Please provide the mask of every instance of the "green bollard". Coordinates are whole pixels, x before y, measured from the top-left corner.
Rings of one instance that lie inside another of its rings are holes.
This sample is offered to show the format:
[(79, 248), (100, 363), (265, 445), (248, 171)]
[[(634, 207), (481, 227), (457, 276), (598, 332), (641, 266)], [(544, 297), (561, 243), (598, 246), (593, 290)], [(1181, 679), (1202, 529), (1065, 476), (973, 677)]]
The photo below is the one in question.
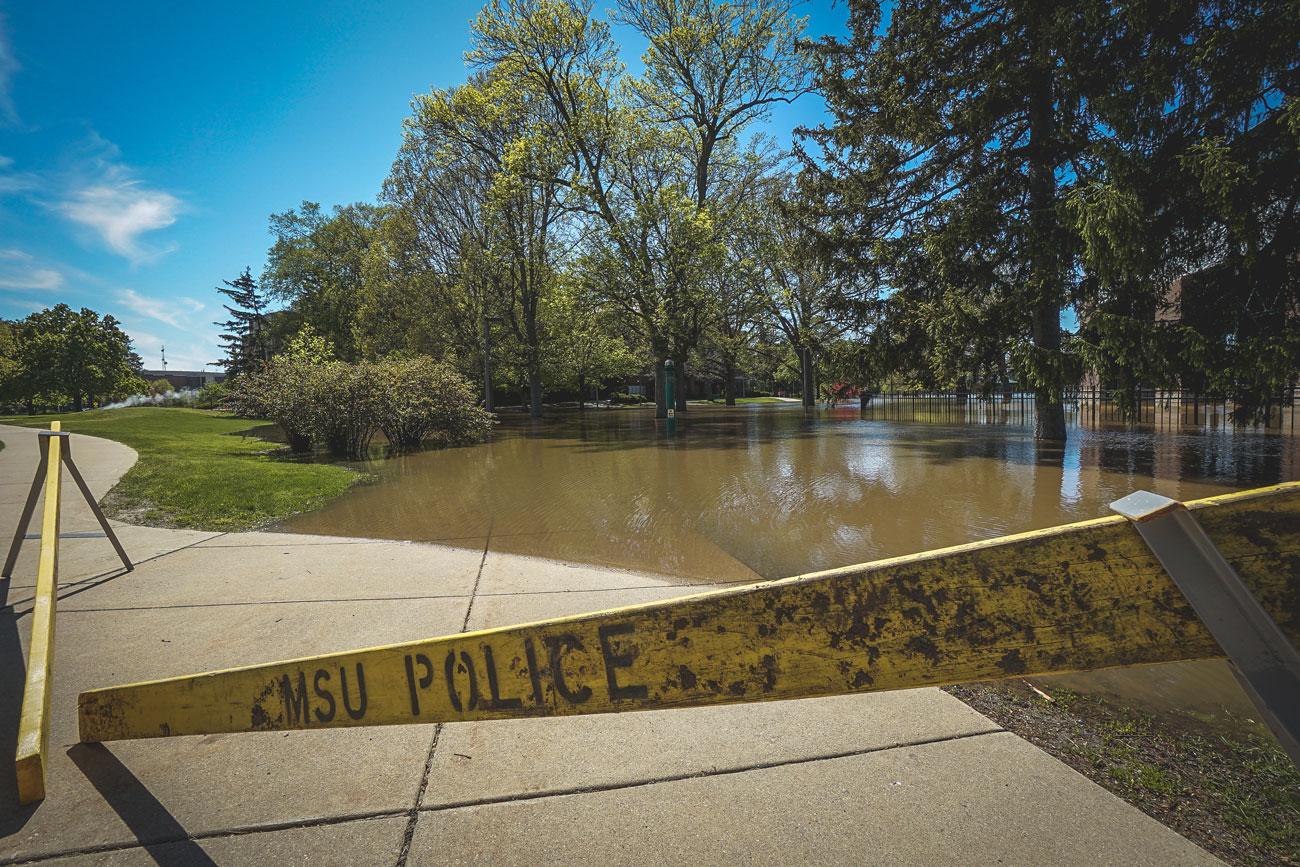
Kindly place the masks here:
[(664, 364), (665, 370), (664, 382), (665, 388), (665, 401), (667, 408), (667, 430), (669, 434), (675, 434), (675, 426), (676, 422), (674, 389), (675, 385), (675, 371), (672, 359), (667, 359)]

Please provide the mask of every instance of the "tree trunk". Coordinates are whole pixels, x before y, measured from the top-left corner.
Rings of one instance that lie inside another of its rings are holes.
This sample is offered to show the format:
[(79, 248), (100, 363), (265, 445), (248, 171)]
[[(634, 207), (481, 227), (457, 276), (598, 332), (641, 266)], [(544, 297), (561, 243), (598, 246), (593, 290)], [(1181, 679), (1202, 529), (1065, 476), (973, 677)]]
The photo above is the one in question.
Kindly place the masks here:
[(73, 410), (80, 413), (83, 409), (83, 397), (79, 392), (73, 396)]
[(542, 415), (542, 387), (540, 365), (537, 359), (533, 358), (529, 362), (528, 378), (529, 408), (530, 416), (539, 419)]
[(813, 374), (813, 359), (811, 347), (799, 347), (799, 352), (802, 388), (802, 405), (807, 409), (815, 408), (815, 388)]
[(667, 419), (667, 410), (665, 390), (666, 379), (664, 362), (666, 357), (656, 356), (654, 368), (655, 412), (655, 417), (661, 419)]
[(579, 405), (580, 413), (585, 411), (585, 377), (580, 375), (578, 378), (578, 387)]
[(1054, 169), (1055, 123), (1053, 104), (1053, 63), (1044, 24), (1051, 8), (1046, 6), (1030, 12), (1036, 17), (1031, 26), (1033, 55), (1028, 97), (1029, 141), (1029, 240), (1032, 337), (1036, 352), (1032, 363), (1035, 375), (1036, 438), (1044, 440), (1065, 440), (1066, 434), (1060, 375), (1060, 315), (1063, 291), (1056, 226), (1056, 193)]
[(725, 405), (731, 407), (736, 406), (735, 373), (735, 364), (729, 360), (724, 363), (724, 391)]
[(542, 387), (540, 363), (540, 339), (537, 310), (538, 296), (534, 293), (524, 299), (525, 340), (527, 355), (528, 397), (530, 417), (539, 419), (542, 415)]

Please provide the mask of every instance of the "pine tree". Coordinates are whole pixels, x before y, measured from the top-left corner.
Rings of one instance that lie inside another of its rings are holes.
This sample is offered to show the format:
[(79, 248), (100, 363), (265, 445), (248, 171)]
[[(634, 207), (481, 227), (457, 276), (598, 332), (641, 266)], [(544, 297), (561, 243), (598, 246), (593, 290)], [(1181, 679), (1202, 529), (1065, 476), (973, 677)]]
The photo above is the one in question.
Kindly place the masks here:
[(1116, 85), (1113, 50), (1120, 47), (1104, 1), (1059, 4), (1006, 0), (975, 5), (950, 0), (894, 5), (886, 20), (880, 3), (853, 4), (848, 41), (825, 41), (819, 48), (819, 78), (834, 122), (805, 134), (822, 152), (804, 157), (809, 173), (818, 179), (809, 207), (832, 215), (836, 227), (825, 237), (825, 249), (839, 266), (872, 270), (893, 295), (885, 306), (904, 315), (884, 329), (910, 329), (925, 347), (933, 378), (956, 386), (973, 375), (989, 382), (1011, 361), (1021, 381), (1036, 393), (1037, 437), (1056, 441), (1065, 437), (1063, 393), (1071, 377), (1070, 360), (1062, 349), (1061, 314), (1075, 297), (1078, 279), (1077, 244), (1061, 218), (1063, 198), (1088, 168), (1083, 158), (1094, 138), (1105, 133), (1094, 103)]
[[(1006, 0), (975, 4), (953, 0), (917, 0), (899, 4), (852, 3), (849, 38), (820, 43), (818, 77), (833, 121), (803, 135), (819, 152), (802, 154), (814, 193), (803, 200), (811, 222), (829, 215), (820, 250), (840, 271), (889, 287), (871, 311), (875, 342), (916, 347), (927, 378), (942, 388), (975, 379), (986, 388), (1011, 369), (1036, 393), (1039, 438), (1064, 438), (1063, 394), (1086, 363), (1112, 384), (1205, 387), (1233, 395), (1242, 418), (1260, 417), (1300, 368), (1297, 263), (1300, 259), (1300, 98), (1300, 6), (1278, 0), (1086, 0), (1067, 4)], [(1185, 303), (1200, 297), (1204, 322), (1193, 321), (1184, 303), (1181, 324), (1167, 327), (1152, 321), (1182, 274)], [(1084, 324), (1078, 335), (1063, 341), (1061, 315), (1072, 306)]]
[(259, 293), (257, 284), (251, 275), (250, 269), (246, 268), (235, 281), (223, 281), (224, 287), (217, 287), (217, 291), (229, 298), (233, 304), (222, 304), (231, 316), (227, 321), (213, 323), (226, 329), (219, 337), (224, 344), (225, 358), (216, 363), (224, 367), (229, 377), (258, 370), (269, 358), (264, 297)]

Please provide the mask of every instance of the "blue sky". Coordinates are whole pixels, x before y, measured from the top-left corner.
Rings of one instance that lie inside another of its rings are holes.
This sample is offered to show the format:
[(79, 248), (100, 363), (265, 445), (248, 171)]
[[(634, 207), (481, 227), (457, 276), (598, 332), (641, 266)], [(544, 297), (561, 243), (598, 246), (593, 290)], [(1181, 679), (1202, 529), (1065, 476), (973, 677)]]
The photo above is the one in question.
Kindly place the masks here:
[[(260, 274), (270, 242), (266, 218), (308, 199), (329, 205), (374, 199), (391, 164), (412, 94), (463, 82), (470, 23), (482, 0), (391, 0), (382, 4), (330, 0), (208, 3), (0, 1), (0, 317), (15, 318), (60, 302), (112, 314), (121, 319), (148, 367), (157, 368), (162, 345), (171, 369), (197, 369), (220, 358), (213, 320), (224, 318), (215, 286), (249, 266)], [(822, 104), (812, 95), (774, 114), (769, 132), (785, 143), (793, 126), (820, 120)], [(810, 34), (842, 33), (848, 10), (828, 0), (805, 3)], [(620, 29), (626, 61), (634, 68), (642, 46)]]

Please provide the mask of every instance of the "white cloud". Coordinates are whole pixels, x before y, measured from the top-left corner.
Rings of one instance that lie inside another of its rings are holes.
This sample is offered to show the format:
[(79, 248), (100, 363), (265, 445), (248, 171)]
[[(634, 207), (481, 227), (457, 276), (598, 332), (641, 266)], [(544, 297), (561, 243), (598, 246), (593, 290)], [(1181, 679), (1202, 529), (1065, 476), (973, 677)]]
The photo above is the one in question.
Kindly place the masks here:
[(117, 291), (117, 301), (141, 316), (158, 321), (184, 331), (186, 325), (177, 314), (171, 302), (146, 297), (129, 288)]
[(10, 125), (17, 125), (19, 120), (12, 96), (12, 77), (20, 68), (11, 46), (8, 36), (8, 31), (4, 17), (0, 14), (0, 122)]
[(15, 270), (0, 270), (0, 289), (27, 289), (48, 290), (57, 289), (63, 285), (63, 276), (57, 271), (46, 268), (31, 268)]
[(120, 166), (109, 166), (99, 180), (75, 189), (66, 199), (55, 206), (57, 210), (73, 221), (95, 230), (110, 248), (134, 262), (155, 258), (173, 250), (174, 246), (149, 249), (139, 243), (140, 235), (171, 226), (182, 207), (181, 200), (167, 192), (147, 188)]
[(0, 155), (0, 196), (18, 194), (96, 233), (106, 246), (136, 264), (158, 258), (176, 249), (176, 245), (148, 245), (141, 242), (146, 234), (170, 227), (185, 208), (185, 202), (171, 193), (150, 187), (138, 178), (133, 170), (121, 161), (121, 152), (117, 146), (92, 130), (76, 148), (70, 167), (60, 171), (12, 171), (14, 160)]
[(39, 264), (30, 254), (15, 248), (0, 250), (0, 289), (11, 290), (50, 290), (59, 288), (65, 283), (61, 271)]
[(14, 164), (14, 159), (0, 155), (0, 195), (27, 191), (37, 188), (39, 178), (31, 172), (18, 172), (10, 171)]

